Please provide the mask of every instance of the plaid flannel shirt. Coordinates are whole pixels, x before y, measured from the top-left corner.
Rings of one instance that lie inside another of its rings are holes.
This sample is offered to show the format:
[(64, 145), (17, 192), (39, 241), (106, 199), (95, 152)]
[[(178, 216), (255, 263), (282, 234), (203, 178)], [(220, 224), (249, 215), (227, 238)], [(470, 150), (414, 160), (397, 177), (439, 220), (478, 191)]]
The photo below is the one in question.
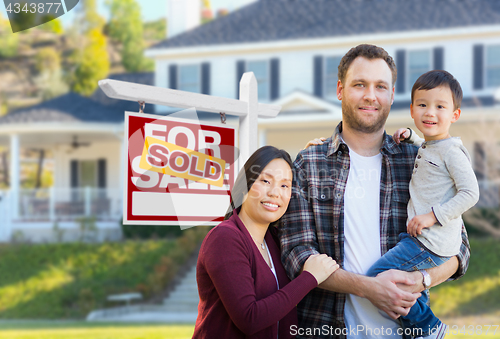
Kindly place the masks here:
[[(294, 163), (294, 179), (292, 189), (292, 196), (287, 212), (282, 218), (279, 226), (282, 251), (282, 261), (291, 280), (298, 275), (306, 260), (311, 254), (324, 253), (334, 258), (342, 268), (344, 260), (344, 196), (350, 164), (349, 149), (340, 137), (342, 121), (337, 127), (332, 137), (328, 139), (321, 145), (310, 147), (300, 152)], [(384, 140), (380, 151), (383, 155), (380, 188), (380, 242), (382, 255), (397, 244), (399, 234), (406, 231), (407, 205), (409, 198), (409, 184), (418, 148), (412, 145), (404, 143), (396, 144), (389, 135), (384, 134)], [(321, 328), (325, 325), (341, 329), (345, 328), (344, 316), (345, 294), (315, 288), (298, 304), (299, 328)], [(470, 253), (470, 249), (466, 232), (463, 226), (462, 231), (462, 244), (459, 256), (459, 269), (451, 279), (460, 278), (467, 270)], [(343, 334), (338, 338), (346, 338)]]

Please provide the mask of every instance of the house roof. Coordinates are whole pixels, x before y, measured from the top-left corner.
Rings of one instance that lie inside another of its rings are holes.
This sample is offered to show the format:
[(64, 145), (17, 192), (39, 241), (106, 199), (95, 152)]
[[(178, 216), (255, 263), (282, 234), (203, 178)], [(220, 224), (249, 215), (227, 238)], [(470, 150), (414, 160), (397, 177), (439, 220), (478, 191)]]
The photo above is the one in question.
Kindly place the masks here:
[(230, 14), (150, 47), (152, 49), (244, 43), (251, 43), (282, 40), (320, 38), (365, 34), (399, 32), (463, 27), (500, 24), (500, 1), (495, 0), (350, 0), (259, 0)]
[(318, 124), (328, 124), (336, 121), (340, 121), (342, 117), (342, 110), (339, 102), (335, 103), (328, 101), (310, 94), (300, 89), (297, 89), (270, 103), (272, 104), (282, 106), (282, 110), (277, 117), (272, 119), (259, 118), (259, 128), (270, 128), (274, 130), (284, 130), (300, 124), (301, 128), (306, 128), (312, 126), (318, 126)]
[[(318, 114), (322, 114), (341, 113), (341, 105), (339, 101), (333, 102), (313, 95), (301, 89), (296, 89), (291, 92), (270, 103), (273, 105), (281, 106), (282, 108), (279, 117), (295, 115), (299, 114), (300, 115), (313, 113)], [(261, 120), (269, 120), (265, 118)]]
[[(73, 122), (121, 123), (124, 119), (124, 111), (138, 111), (139, 105), (135, 102), (119, 100), (108, 98), (99, 87), (90, 98), (87, 98), (75, 93), (71, 92), (55, 98), (30, 107), (15, 110), (0, 118), (0, 125), (7, 124), (49, 123), (58, 122), (64, 123)], [(124, 74), (110, 75), (110, 78), (120, 80), (152, 85), (154, 77), (154, 73), (134, 73), (130, 74)]]

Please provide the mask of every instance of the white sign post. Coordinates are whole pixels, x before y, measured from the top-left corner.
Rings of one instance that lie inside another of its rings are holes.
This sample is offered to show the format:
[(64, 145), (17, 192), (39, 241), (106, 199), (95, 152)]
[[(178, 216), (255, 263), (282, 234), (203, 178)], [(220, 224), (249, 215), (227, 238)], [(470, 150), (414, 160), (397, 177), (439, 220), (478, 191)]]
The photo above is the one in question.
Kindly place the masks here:
[(277, 116), (281, 110), (281, 106), (258, 103), (257, 97), (258, 93), (257, 82), (252, 71), (243, 74), (240, 84), (240, 100), (218, 97), (207, 95), (176, 90), (121, 81), (109, 79), (99, 81), (99, 85), (106, 95), (111, 98), (133, 101), (137, 102), (142, 101), (148, 104), (152, 104), (183, 108), (194, 108), (197, 110), (219, 114), (223, 113), (240, 117), (239, 136), (239, 149), (240, 153), (239, 162), (239, 168), (241, 168), (250, 155), (257, 149), (258, 134), (257, 117), (266, 118), (273, 118)]
[[(223, 113), (239, 117), (239, 149), (238, 168), (233, 172), (237, 174), (250, 155), (257, 149), (258, 131), (258, 117), (272, 118), (278, 116), (281, 106), (258, 103), (258, 93), (257, 82), (253, 73), (244, 73), (240, 82), (240, 100), (219, 97), (176, 90), (107, 79), (99, 81), (99, 85), (106, 95), (112, 98), (182, 108), (190, 108), (218, 114)], [(123, 194), (124, 200), (124, 222), (129, 224), (156, 224), (170, 225), (174, 224), (188, 226), (186, 225), (215, 224), (220, 222), (220, 217), (210, 216), (207, 220), (187, 221), (181, 222), (181, 219), (174, 221), (170, 219), (162, 220), (162, 215), (158, 215), (156, 219), (151, 223), (151, 213), (147, 212), (149, 216), (143, 220), (139, 217), (128, 221), (127, 214), (134, 210), (133, 206), (127, 206), (133, 202), (132, 195), (126, 189)], [(210, 205), (213, 200), (210, 195), (206, 195), (207, 199), (206, 205)], [(129, 160), (127, 155), (125, 169), (130, 168)], [(125, 179), (126, 184), (130, 179), (128, 174)], [(231, 180), (234, 180), (235, 175), (230, 175)], [(198, 207), (202, 199), (197, 199)], [(143, 206), (143, 209), (147, 209), (151, 206)], [(232, 187), (233, 181), (228, 185)], [(135, 194), (144, 194), (140, 192)]]

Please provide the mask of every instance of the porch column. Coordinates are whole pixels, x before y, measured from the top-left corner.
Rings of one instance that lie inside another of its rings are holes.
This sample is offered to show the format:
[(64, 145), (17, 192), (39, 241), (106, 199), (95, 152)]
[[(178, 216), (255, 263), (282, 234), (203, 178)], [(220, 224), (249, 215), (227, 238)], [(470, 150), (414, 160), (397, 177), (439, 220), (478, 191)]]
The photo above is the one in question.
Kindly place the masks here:
[(20, 180), (20, 153), (19, 138), (18, 134), (11, 134), (10, 139), (10, 186), (12, 206), (11, 212), (12, 218), (14, 220), (19, 218), (19, 202)]

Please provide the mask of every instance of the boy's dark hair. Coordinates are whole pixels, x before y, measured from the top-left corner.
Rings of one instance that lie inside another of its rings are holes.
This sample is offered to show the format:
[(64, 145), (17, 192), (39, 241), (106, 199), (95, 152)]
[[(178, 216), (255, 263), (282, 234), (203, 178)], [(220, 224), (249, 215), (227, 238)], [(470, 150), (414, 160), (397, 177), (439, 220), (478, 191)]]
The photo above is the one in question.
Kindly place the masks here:
[(454, 106), (454, 110), (460, 108), (463, 96), (463, 92), (459, 83), (455, 78), (455, 77), (448, 72), (443, 70), (431, 70), (421, 75), (416, 81), (413, 86), (411, 93), (411, 99), (412, 105), (414, 100), (414, 93), (418, 90), (430, 90), (442, 86), (447, 86), (451, 91), (453, 99)]
[(382, 48), (374, 45), (365, 44), (361, 44), (357, 46), (352, 48), (344, 55), (339, 64), (338, 69), (338, 78), (344, 85), (345, 78), (348, 70), (351, 64), (356, 58), (360, 56), (370, 60), (375, 59), (383, 59), (387, 64), (391, 71), (392, 75), (392, 87), (395, 83), (397, 78), (397, 69), (394, 61), (392, 57)]

